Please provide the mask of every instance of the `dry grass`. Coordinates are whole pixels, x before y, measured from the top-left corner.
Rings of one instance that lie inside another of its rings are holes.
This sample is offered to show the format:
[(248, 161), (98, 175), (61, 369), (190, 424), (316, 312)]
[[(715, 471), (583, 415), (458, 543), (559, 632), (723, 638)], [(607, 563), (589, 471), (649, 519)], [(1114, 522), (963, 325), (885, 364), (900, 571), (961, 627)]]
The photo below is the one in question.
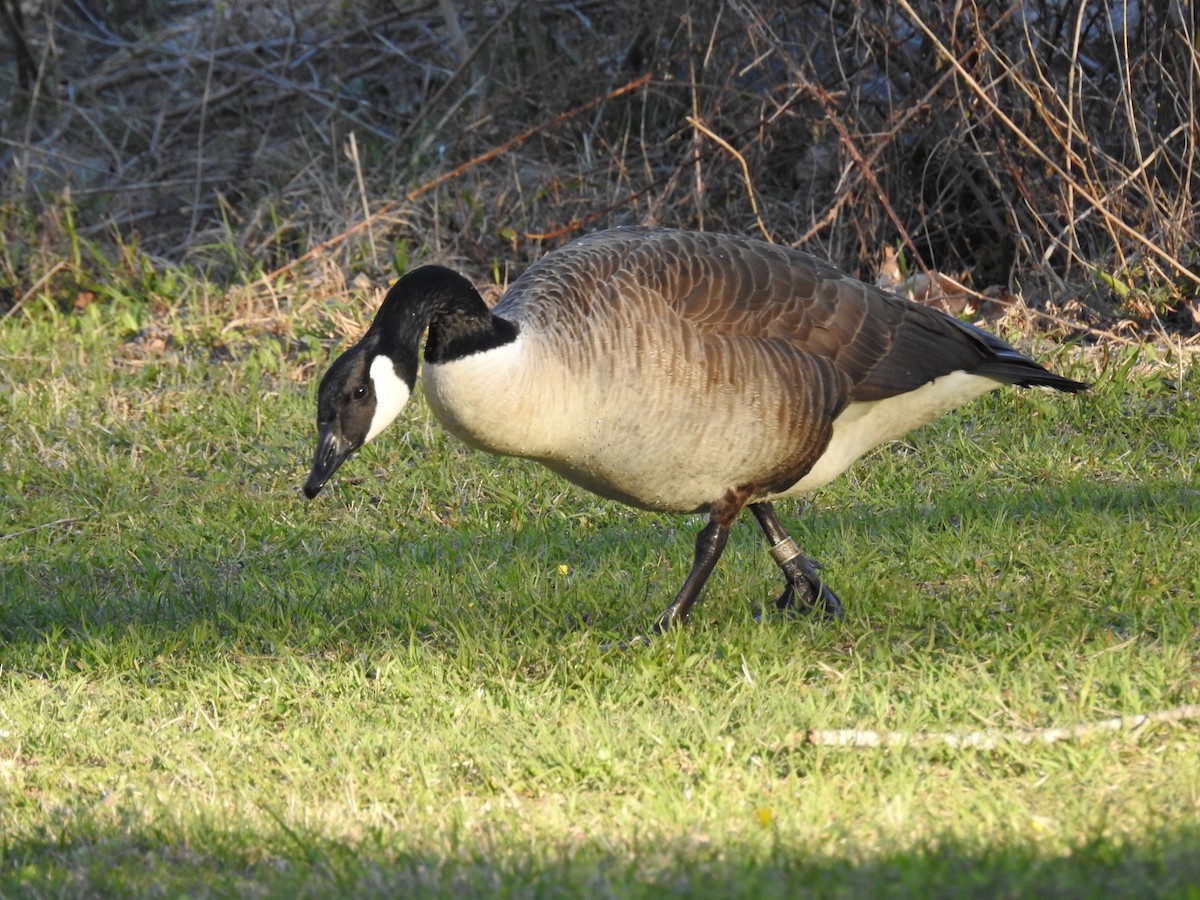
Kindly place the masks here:
[[(755, 233), (806, 247), (866, 276), (895, 248), (910, 271), (937, 272), (1095, 328), (1146, 322), (1192, 335), (1200, 318), (1200, 265), (1194, 246), (1198, 213), (1195, 10), (1192, 5), (1005, 4), (904, 2), (834, 6), (805, 2), (693, 2), (682, 8), (636, 0), (384, 3), (109, 3), (102, 15), (84, 0), (37, 4), (3, 0), (9, 55), (0, 70), (0, 229), (0, 304), (13, 305), (64, 257), (80, 283), (131, 244), (154, 265), (189, 263), (225, 284), (264, 275), (340, 273), (331, 288), (360, 273), (380, 281), (415, 257), (440, 259), (497, 281), (584, 228), (638, 221)], [(287, 280), (266, 278), (265, 294), (290, 290)]]

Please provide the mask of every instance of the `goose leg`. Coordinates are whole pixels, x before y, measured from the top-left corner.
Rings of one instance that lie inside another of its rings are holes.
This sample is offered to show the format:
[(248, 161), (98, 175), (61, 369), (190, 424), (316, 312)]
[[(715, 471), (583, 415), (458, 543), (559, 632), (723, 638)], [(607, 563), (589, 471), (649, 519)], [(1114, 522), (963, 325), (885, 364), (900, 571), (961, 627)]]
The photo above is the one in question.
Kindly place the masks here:
[(682, 587), (660, 617), (654, 628), (655, 633), (662, 633), (674, 626), (683, 624), (722, 552), (728, 539), (729, 529), (711, 519), (697, 535), (693, 565)]
[(746, 495), (730, 491), (722, 500), (713, 504), (707, 525), (697, 535), (693, 565), (682, 587), (655, 624), (654, 631), (660, 634), (675, 625), (682, 625), (686, 620), (704, 585), (716, 564), (728, 540), (730, 527), (745, 503)]
[(828, 617), (838, 619), (844, 615), (842, 604), (820, 577), (818, 571), (821, 567), (819, 563), (802, 555), (792, 538), (785, 532), (771, 502), (761, 502), (749, 504), (769, 543), (771, 555), (782, 570), (787, 581), (786, 589), (774, 603), (778, 610), (794, 610), (806, 613), (818, 608)]

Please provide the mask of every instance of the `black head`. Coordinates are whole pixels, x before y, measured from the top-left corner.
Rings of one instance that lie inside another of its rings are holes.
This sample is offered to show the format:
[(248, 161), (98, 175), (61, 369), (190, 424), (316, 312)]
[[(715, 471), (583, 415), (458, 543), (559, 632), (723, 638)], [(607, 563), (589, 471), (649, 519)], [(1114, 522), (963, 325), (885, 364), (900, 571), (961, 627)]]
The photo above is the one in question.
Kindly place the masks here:
[(318, 394), (318, 443), (311, 470), (303, 489), (307, 498), (312, 499), (345, 460), (395, 419), (409, 398), (415, 378), (415, 359), (411, 365), (411, 373), (402, 372), (396, 361), (378, 351), (378, 341), (372, 332), (339, 357), (322, 378)]

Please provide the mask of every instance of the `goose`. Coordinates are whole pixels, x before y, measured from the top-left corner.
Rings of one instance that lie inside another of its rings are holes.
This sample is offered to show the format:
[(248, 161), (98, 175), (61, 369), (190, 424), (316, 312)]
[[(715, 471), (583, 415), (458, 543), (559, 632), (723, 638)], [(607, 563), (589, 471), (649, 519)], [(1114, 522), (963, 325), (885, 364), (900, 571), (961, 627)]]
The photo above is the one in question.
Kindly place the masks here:
[(334, 361), (320, 381), (317, 400), (317, 447), (303, 493), (312, 500), (341, 464), (394, 421), (414, 391), (420, 369), (424, 395), (438, 421), (461, 440), (482, 451), (534, 460), (591, 492), (641, 509), (708, 516), (696, 539), (691, 570), (653, 628), (658, 634), (685, 621), (724, 549), (735, 518), (748, 505), (786, 582), (776, 608), (842, 617), (842, 603), (781, 524), (773, 501), (821, 488), (868, 451), (1002, 385), (1041, 386), (1076, 393), (1089, 385), (1054, 374), (984, 330), (857, 280), (807, 252), (735, 235), (645, 227), (622, 227), (588, 234), (545, 255), (516, 280), (492, 310), (467, 279), (447, 268), (429, 264), (408, 272), (390, 288), (366, 334)]

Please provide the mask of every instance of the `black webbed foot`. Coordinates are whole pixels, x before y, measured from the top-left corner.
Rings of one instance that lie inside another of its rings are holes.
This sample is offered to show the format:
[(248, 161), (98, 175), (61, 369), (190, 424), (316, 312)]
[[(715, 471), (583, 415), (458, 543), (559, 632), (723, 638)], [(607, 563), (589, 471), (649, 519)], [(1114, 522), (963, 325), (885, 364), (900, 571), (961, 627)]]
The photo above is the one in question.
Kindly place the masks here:
[(750, 505), (769, 543), (771, 555), (784, 574), (788, 585), (775, 602), (775, 609), (801, 614), (808, 614), (815, 611), (828, 618), (839, 619), (844, 616), (844, 609), (840, 601), (819, 575), (820, 564), (800, 553), (795, 543), (784, 531), (772, 506), (768, 501)]
[(839, 599), (820, 577), (818, 571), (821, 567), (819, 563), (802, 556), (796, 556), (781, 566), (787, 578), (787, 586), (774, 603), (776, 610), (806, 615), (816, 612), (835, 621), (844, 617), (844, 609)]

